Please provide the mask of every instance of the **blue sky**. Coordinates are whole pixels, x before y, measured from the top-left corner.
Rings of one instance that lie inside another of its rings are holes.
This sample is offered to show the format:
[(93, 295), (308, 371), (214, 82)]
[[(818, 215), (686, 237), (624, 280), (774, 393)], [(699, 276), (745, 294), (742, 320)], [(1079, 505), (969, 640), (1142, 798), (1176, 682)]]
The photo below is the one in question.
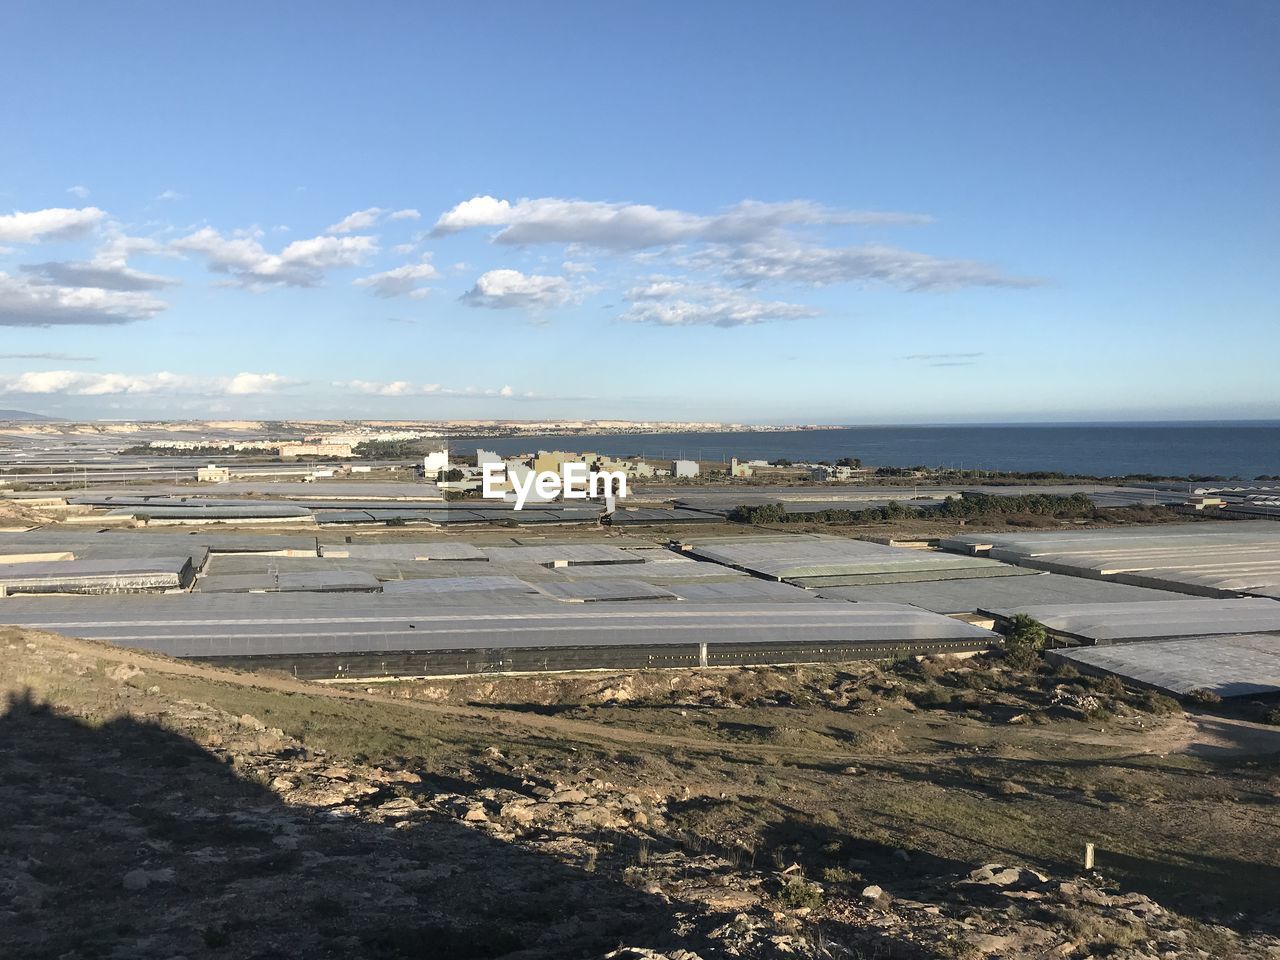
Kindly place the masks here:
[(602, 417), (841, 423), (1280, 417), (1279, 124), (1280, 6), (1269, 2), (983, 3), (309, 4), (8, 2), (0, 84), (0, 406), (72, 416)]

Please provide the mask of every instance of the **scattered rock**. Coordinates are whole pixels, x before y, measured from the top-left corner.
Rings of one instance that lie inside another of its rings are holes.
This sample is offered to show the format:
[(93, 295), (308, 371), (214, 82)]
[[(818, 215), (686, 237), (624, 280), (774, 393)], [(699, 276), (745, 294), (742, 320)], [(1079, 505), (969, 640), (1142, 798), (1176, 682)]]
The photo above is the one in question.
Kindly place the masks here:
[(143, 670), (131, 664), (125, 663), (120, 663), (110, 669), (106, 672), (106, 676), (110, 679), (119, 683), (123, 683), (135, 677), (140, 676), (145, 672)]
[(983, 865), (970, 873), (967, 879), (959, 881), (958, 885), (975, 885), (1005, 888), (1010, 887), (1022, 888), (1036, 886), (1047, 883), (1048, 877), (1027, 868), (1011, 867), (993, 863)]

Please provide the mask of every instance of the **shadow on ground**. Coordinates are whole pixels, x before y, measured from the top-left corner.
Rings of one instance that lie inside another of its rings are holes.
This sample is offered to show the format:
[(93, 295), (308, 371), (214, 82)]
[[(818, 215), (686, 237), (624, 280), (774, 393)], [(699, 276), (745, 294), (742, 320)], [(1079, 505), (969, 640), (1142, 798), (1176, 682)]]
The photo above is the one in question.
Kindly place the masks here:
[(272, 790), (238, 776), (236, 769), (186, 738), (154, 725), (123, 718), (97, 726), (37, 703), (28, 697), (12, 697), (0, 725), (0, 952), (12, 957), (253, 957), (486, 958), (518, 953), (522, 957), (596, 957), (622, 943), (662, 947), (671, 927), (670, 905), (606, 876), (567, 865), (447, 819), (381, 824), (334, 816), (328, 810), (284, 805)]

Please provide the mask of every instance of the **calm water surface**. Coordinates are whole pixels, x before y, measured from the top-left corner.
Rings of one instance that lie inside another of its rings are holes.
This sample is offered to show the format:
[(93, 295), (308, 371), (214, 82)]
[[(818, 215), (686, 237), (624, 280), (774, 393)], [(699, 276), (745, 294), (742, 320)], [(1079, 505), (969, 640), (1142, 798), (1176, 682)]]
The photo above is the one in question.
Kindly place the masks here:
[(619, 456), (635, 455), (653, 459), (752, 459), (829, 460), (855, 456), (868, 465), (921, 465), (1024, 472), (1049, 471), (1100, 476), (1135, 474), (1239, 476), (1245, 478), (1280, 474), (1280, 421), (1216, 423), (1072, 424), (988, 426), (893, 426), (757, 433), (697, 432), (615, 436), (585, 435), (454, 441), (460, 454), (474, 444), (507, 456), (539, 449), (565, 449)]

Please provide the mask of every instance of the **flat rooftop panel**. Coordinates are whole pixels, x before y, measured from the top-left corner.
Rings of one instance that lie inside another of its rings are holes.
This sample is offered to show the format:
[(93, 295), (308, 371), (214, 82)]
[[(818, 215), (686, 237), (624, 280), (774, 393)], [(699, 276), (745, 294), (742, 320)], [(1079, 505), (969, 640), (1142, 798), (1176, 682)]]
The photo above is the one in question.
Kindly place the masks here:
[(1158, 602), (1181, 599), (1177, 594), (1097, 580), (1043, 573), (1026, 576), (823, 587), (817, 591), (820, 596), (859, 602), (883, 602), (906, 603), (942, 614), (973, 613), (981, 609), (1073, 603), (1107, 603), (1145, 601)]
[(382, 588), (380, 581), (370, 574), (358, 571), (344, 571), (335, 569), (300, 572), (213, 575), (200, 578), (194, 588), (200, 593), (257, 592), (379, 592)]
[(0, 607), (0, 621), (157, 651), (180, 657), (296, 655), (373, 651), (596, 647), (654, 647), (706, 644), (882, 644), (887, 657), (893, 645), (913, 642), (986, 644), (993, 634), (962, 622), (906, 606), (886, 604), (787, 603), (769, 604), (634, 602), (623, 604), (557, 604), (555, 609), (447, 607), (434, 598), (383, 594), (210, 594), (137, 597), (122, 603), (119, 598), (7, 598)]
[(562, 582), (556, 581), (539, 583), (538, 589), (543, 593), (557, 600), (571, 602), (633, 601), (642, 600), (676, 600), (676, 595), (667, 589), (635, 579), (613, 578), (609, 579), (583, 579)]
[(1008, 619), (1019, 613), (1031, 616), (1056, 634), (1098, 644), (1197, 636), (1280, 631), (1280, 601), (1260, 598), (1223, 599), (1195, 598), (1180, 598), (1172, 601), (1075, 604), (1023, 605), (1005, 608), (982, 609), (998, 619)]
[(1054, 661), (1070, 663), (1083, 672), (1112, 674), (1146, 686), (1181, 695), (1202, 689), (1210, 690), (1224, 698), (1280, 693), (1280, 634), (1268, 633), (1186, 638), (1177, 640), (1053, 651), (1050, 656)]
[(153, 573), (180, 574), (191, 564), (191, 556), (172, 556), (143, 559), (82, 559), (0, 565), (0, 584), (13, 585), (33, 581), (47, 581), (74, 580), (90, 578), (106, 578), (128, 574)]
[(613, 545), (599, 544), (560, 544), (552, 545), (498, 547), (483, 547), (482, 552), (495, 563), (526, 562), (549, 566), (561, 562), (570, 565), (640, 564), (644, 560)]
[(393, 543), (343, 543), (323, 544), (321, 550), (324, 557), (342, 557), (352, 559), (374, 559), (410, 562), (445, 560), (451, 561), (466, 560), (486, 561), (488, 558), (482, 550), (470, 543), (452, 542), (397, 542)]
[(1111, 579), (1129, 584), (1177, 591), (1185, 594), (1224, 598), (1241, 595), (1280, 597), (1280, 525), (1267, 522), (1208, 521), (1191, 524), (1174, 524), (1103, 530), (1076, 530), (1030, 533), (970, 535), (945, 539), (942, 544), (946, 549), (981, 553), (1010, 563), (1076, 576)]
[(527, 582), (511, 576), (485, 576), (447, 577), (398, 581), (385, 584), (385, 593), (401, 596), (445, 596), (467, 592), (481, 592), (485, 593), (506, 592), (533, 595), (538, 595), (537, 590)]
[(121, 507), (108, 511), (107, 517), (124, 516), (157, 520), (222, 521), (238, 519), (257, 519), (270, 518), (291, 519), (312, 517), (311, 511), (304, 507), (287, 505), (270, 505), (247, 502), (239, 505), (148, 505)]
[(762, 542), (724, 540), (713, 543), (695, 543), (689, 551), (695, 556), (776, 579), (872, 575), (876, 574), (941, 572), (963, 570), (974, 571), (978, 574), (1000, 570), (1003, 566), (993, 561), (932, 551), (903, 548), (856, 540), (830, 538), (818, 540), (785, 540)]
[(955, 580), (1020, 578), (1037, 574), (1041, 572), (1000, 563), (988, 566), (956, 566), (936, 567), (926, 564), (886, 570), (874, 568), (865, 573), (817, 577), (786, 577), (785, 581), (811, 589), (828, 587), (885, 584), (918, 583)]
[(42, 530), (19, 533), (0, 532), (0, 553), (28, 553), (34, 547), (50, 550), (70, 550), (78, 556), (88, 556), (90, 551), (97, 551), (97, 555), (145, 557), (189, 553), (201, 548), (214, 553), (241, 553), (316, 554), (316, 539), (312, 537), (278, 534), (221, 533), (173, 531), (167, 532), (73, 530)]
[(703, 582), (682, 583), (670, 586), (671, 591), (682, 600), (699, 603), (710, 602), (758, 603), (793, 602), (810, 602), (818, 600), (818, 595), (789, 584), (746, 577), (724, 582)]

